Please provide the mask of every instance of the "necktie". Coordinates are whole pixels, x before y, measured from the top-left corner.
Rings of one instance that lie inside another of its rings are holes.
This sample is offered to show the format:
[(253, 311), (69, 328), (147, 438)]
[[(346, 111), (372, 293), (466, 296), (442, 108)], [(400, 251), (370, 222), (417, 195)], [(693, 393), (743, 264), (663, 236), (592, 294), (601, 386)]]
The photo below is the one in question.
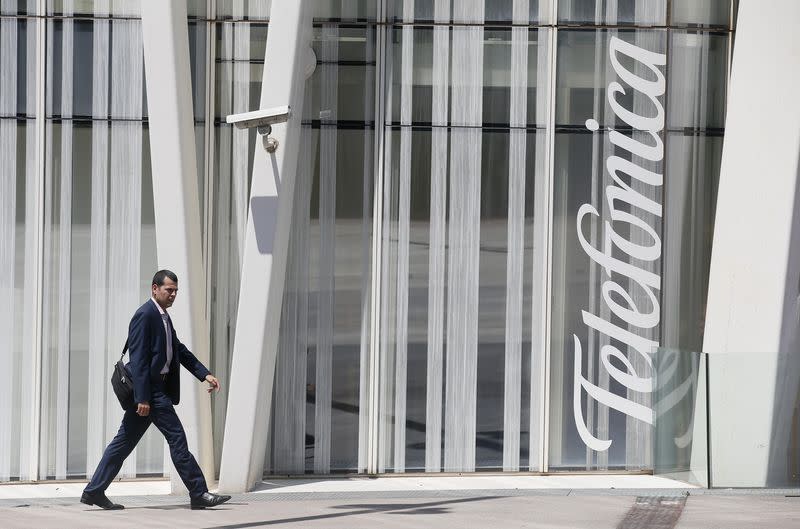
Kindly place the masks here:
[(166, 363), (164, 367), (161, 371), (162, 374), (167, 373), (172, 359), (173, 354), (172, 345), (172, 335), (170, 322), (169, 317), (165, 312), (162, 317), (164, 324), (166, 335), (166, 354), (167, 358)]

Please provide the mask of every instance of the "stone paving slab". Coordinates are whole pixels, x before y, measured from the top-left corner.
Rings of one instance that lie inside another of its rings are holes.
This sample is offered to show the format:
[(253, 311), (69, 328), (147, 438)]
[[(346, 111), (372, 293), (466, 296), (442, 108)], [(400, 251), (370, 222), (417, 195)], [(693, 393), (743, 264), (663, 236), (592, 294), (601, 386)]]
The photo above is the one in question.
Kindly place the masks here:
[[(228, 504), (205, 511), (190, 511), (187, 498), (180, 496), (133, 496), (112, 498), (126, 505), (125, 511), (105, 511), (78, 503), (75, 499), (63, 498), (25, 500), (5, 500), (0, 505), (0, 527), (13, 529), (50, 528), (137, 528), (146, 527), (183, 528), (246, 529), (254, 527), (346, 528), (481, 528), (573, 529), (578, 528), (653, 529), (654, 520), (672, 521), (677, 529), (800, 529), (800, 498), (774, 491), (748, 491), (732, 490), (691, 491), (688, 497), (683, 490), (672, 496), (662, 489), (614, 491), (585, 489), (579, 490), (492, 491), (488, 490), (454, 491), (397, 491), (365, 493), (330, 493), (338, 496), (327, 496), (322, 493), (271, 494), (237, 494)], [(682, 504), (683, 510), (677, 520), (671, 520), (669, 513), (648, 513), (642, 509), (660, 502), (667, 505)], [(659, 501), (649, 500), (647, 496), (658, 497)]]

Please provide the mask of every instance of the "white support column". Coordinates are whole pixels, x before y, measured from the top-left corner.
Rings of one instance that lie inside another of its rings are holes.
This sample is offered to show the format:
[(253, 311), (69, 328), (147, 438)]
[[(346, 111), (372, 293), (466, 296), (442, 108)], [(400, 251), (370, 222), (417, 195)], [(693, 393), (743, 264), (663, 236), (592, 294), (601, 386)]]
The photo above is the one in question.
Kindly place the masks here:
[[(186, 0), (144, 0), (141, 5), (152, 168), (157, 251), (159, 267), (173, 270), (179, 277), (180, 295), (175, 306), (170, 312), (181, 340), (205, 365), (209, 365), (209, 331), (205, 313), (205, 276), (202, 255), (198, 185), (192, 105)], [(210, 400), (201, 384), (187, 371), (181, 369), (182, 399), (177, 410), (186, 431), (190, 450), (195, 454), (207, 480), (213, 482), (214, 470)], [(173, 471), (173, 492), (185, 490)]]
[(797, 334), (800, 323), (800, 185), (798, 173), (800, 158), (800, 36), (794, 24), (800, 17), (800, 4), (794, 0), (757, 1), (741, 0), (731, 76), (712, 253), (705, 330), (704, 351), (709, 353), (710, 393), (711, 478), (713, 486), (780, 486), (789, 483), (791, 458), (797, 455), (791, 432), (800, 376), (800, 351)]
[(294, 179), (300, 153), (300, 129), (305, 82), (309, 67), (311, 20), (303, 0), (281, 3), (280, 8), (272, 11), (266, 49), (260, 109), (288, 105), (292, 108), (288, 123), (273, 126), (271, 136), (279, 141), (277, 152), (268, 155), (258, 138), (254, 157), (235, 338), (232, 360), (224, 442), (220, 472), (219, 490), (226, 492), (244, 492), (262, 478), (272, 394), (294, 189)]

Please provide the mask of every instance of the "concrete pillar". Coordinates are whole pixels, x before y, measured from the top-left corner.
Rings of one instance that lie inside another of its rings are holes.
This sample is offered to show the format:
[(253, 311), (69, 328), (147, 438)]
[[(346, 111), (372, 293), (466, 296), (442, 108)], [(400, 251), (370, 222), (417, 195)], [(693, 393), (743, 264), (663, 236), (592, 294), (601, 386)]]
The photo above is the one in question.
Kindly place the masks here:
[[(202, 255), (198, 182), (194, 137), (186, 0), (142, 0), (141, 5), (152, 171), (158, 265), (176, 272), (179, 279), (179, 296), (170, 312), (178, 337), (205, 365), (209, 365), (209, 327), (205, 314), (206, 284)], [(181, 369), (181, 403), (176, 409), (186, 431), (190, 450), (197, 458), (207, 480), (213, 482), (214, 470), (210, 398), (198, 380), (185, 369)], [(185, 488), (172, 469), (173, 492), (183, 492)]]
[(280, 142), (276, 152), (268, 154), (263, 147), (259, 136), (255, 150), (235, 337), (232, 360), (224, 442), (221, 463), (219, 489), (225, 492), (242, 492), (250, 489), (262, 478), (270, 412), (293, 199), (295, 174), (298, 160), (303, 96), (307, 73), (312, 25), (306, 8), (308, 1), (280, 2), (280, 8), (272, 10), (266, 49), (260, 109), (289, 105), (292, 112), (287, 123), (273, 126), (271, 136)]
[(798, 164), (800, 157), (800, 36), (795, 24), (800, 17), (800, 4), (795, 0), (776, 0), (769, 2), (741, 0), (735, 41), (715, 225), (705, 331), (704, 351), (709, 353), (710, 391), (711, 486), (777, 486), (790, 482), (789, 467), (798, 450), (797, 432), (792, 433), (792, 423), (798, 419), (798, 381), (800, 377), (800, 347), (797, 337), (800, 308), (797, 301), (800, 284), (800, 190), (798, 184)]

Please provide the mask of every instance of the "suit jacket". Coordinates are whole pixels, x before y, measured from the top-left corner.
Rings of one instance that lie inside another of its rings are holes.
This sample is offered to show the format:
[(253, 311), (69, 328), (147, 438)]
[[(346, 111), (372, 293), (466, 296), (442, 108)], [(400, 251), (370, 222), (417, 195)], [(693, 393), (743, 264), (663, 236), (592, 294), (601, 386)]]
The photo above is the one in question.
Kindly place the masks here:
[[(135, 313), (129, 325), (128, 343), (130, 358), (129, 366), (134, 387), (134, 399), (135, 403), (151, 402), (151, 380), (159, 380), (161, 371), (167, 361), (166, 334), (161, 314), (153, 301), (149, 298)], [(181, 364), (201, 381), (211, 372), (180, 342), (170, 320), (173, 356), (169, 368), (168, 376), (165, 382), (165, 392), (175, 406), (180, 402), (180, 381), (179, 370)]]

